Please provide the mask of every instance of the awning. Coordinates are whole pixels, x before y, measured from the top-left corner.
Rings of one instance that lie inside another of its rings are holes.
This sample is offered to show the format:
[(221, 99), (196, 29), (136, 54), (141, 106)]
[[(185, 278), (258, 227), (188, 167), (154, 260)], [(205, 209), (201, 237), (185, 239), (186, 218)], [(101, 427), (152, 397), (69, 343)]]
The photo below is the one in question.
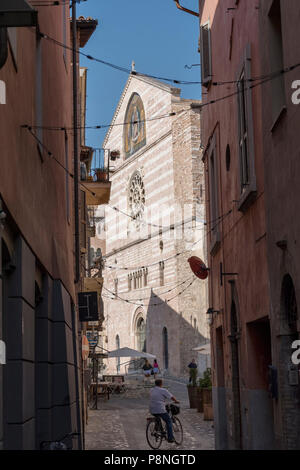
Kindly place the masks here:
[(37, 25), (37, 11), (31, 8), (31, 7), (26, 0), (0, 0), (0, 27), (29, 27)]
[(108, 358), (117, 357), (122, 357), (141, 358), (145, 358), (152, 359), (156, 358), (156, 356), (145, 352), (142, 352), (125, 347), (109, 352), (108, 354)]
[(201, 354), (206, 355), (210, 355), (211, 353), (211, 342), (204, 344), (192, 349), (194, 351), (196, 351)]

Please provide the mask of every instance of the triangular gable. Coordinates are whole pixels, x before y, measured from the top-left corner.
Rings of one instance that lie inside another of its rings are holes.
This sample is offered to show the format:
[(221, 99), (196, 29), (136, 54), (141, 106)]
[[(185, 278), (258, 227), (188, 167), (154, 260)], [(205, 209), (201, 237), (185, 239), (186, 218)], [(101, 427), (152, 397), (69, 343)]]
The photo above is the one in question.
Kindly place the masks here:
[(104, 149), (106, 145), (111, 133), (113, 126), (116, 121), (125, 98), (129, 87), (131, 83), (134, 79), (142, 81), (160, 89), (168, 92), (172, 94), (177, 97), (179, 97), (181, 92), (181, 88), (177, 88), (158, 80), (144, 75), (140, 75), (130, 74), (124, 88), (117, 106), (112, 119), (110, 126), (106, 134), (102, 145)]

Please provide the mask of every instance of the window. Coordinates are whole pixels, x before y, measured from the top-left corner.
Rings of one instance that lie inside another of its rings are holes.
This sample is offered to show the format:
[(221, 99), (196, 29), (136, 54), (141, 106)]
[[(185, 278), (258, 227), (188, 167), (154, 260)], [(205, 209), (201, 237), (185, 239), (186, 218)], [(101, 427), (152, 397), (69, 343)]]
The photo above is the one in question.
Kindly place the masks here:
[[(62, 33), (63, 39), (63, 44), (67, 44), (67, 23), (66, 12), (66, 8), (68, 8), (69, 7), (65, 5), (67, 4), (63, 4), (62, 7), (62, 23), (63, 35)], [(67, 64), (67, 50), (64, 46), (63, 51), (63, 55), (65, 63), (66, 66)]]
[(208, 87), (211, 82), (212, 76), (212, 71), (211, 48), (211, 32), (209, 22), (205, 24), (200, 26), (200, 46), (201, 60), (201, 64), (202, 86)]
[(164, 261), (163, 261), (159, 262), (160, 279), (160, 286), (164, 286)]
[(148, 270), (146, 267), (143, 271), (144, 277), (144, 286), (146, 287), (148, 284)]
[(136, 327), (136, 334), (137, 350), (140, 351), (145, 352), (146, 350), (146, 325), (145, 321), (143, 317), (140, 317), (137, 322)]
[(87, 224), (86, 205), (86, 196), (85, 192), (81, 190), (80, 192), (81, 200), (80, 210), (81, 224), (81, 232), (80, 236), (81, 246), (81, 251), (85, 251), (86, 249), (87, 242), (86, 229)]
[(0, 69), (5, 65), (7, 58), (8, 54), (7, 39), (7, 29), (5, 28), (0, 28)]
[(69, 180), (70, 177), (69, 172), (69, 156), (68, 139), (68, 135), (66, 130), (65, 132), (65, 156), (66, 178), (66, 214), (67, 220), (69, 224), (71, 223), (70, 212), (70, 199)]
[(36, 124), (37, 128), (36, 131), (36, 135), (40, 143), (38, 145), (38, 150), (41, 158), (43, 161), (43, 128), (42, 130), (43, 122), (43, 93), (42, 70), (42, 40), (37, 38), (36, 51), (36, 110), (35, 108), (36, 116)]
[(137, 93), (133, 93), (129, 101), (125, 115), (125, 123), (123, 130), (123, 142), (124, 148), (125, 158), (128, 158), (136, 152), (146, 145), (146, 135), (145, 112), (143, 103), (140, 97)]
[(95, 256), (95, 250), (92, 246), (90, 249), (90, 265), (93, 265), (94, 264)]
[[(117, 373), (121, 372), (120, 371), (120, 358), (119, 356), (116, 360), (116, 365)], [(116, 349), (120, 349), (120, 339), (118, 334), (116, 337)]]
[(248, 149), (248, 144), (247, 121), (247, 112), (246, 89), (247, 85), (245, 81), (245, 71), (243, 68), (242, 74), (239, 79), (238, 85), (239, 117), (240, 130), (239, 135), (239, 149), (241, 164), (241, 191), (243, 192), (245, 188), (249, 185), (249, 172)]
[[(269, 38), (270, 60), (270, 72), (276, 72), (284, 68), (283, 47), (282, 29), (281, 22), (281, 7), (280, 0), (274, 0), (269, 12)], [(279, 76), (271, 80), (272, 94), (272, 106), (273, 128), (285, 107), (285, 97), (284, 74), (280, 74)]]
[(131, 291), (132, 289), (132, 282), (133, 276), (134, 275), (130, 274), (128, 276), (128, 291)]
[(13, 61), (16, 71), (17, 69), (17, 28), (15, 27), (10, 27), (12, 28), (7, 28), (8, 38)]
[(218, 223), (219, 213), (219, 200), (218, 202), (219, 194), (218, 172), (217, 149), (217, 143), (216, 134), (214, 134), (211, 141), (208, 151), (209, 182), (209, 186), (210, 202), (209, 206), (210, 210), (210, 234), (211, 242), (210, 251), (213, 256), (218, 249), (220, 244), (220, 224)]
[(251, 50), (249, 44), (246, 49), (242, 63), (239, 70), (237, 81), (238, 126), (240, 174), (240, 198), (238, 210), (245, 212), (255, 199), (256, 195), (255, 157), (254, 148), (253, 120), (252, 107), (252, 91), (250, 87), (251, 71)]
[(229, 144), (228, 143), (226, 150), (226, 169), (228, 173), (230, 171), (231, 159), (231, 153)]

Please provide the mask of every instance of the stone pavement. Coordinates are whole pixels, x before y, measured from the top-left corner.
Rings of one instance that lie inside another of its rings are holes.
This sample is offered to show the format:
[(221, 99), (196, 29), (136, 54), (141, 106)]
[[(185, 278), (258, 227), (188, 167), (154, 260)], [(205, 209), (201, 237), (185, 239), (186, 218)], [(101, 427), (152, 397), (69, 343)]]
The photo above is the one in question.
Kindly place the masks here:
[[(146, 418), (148, 415), (148, 398), (125, 398), (121, 396), (113, 396), (107, 401), (102, 398), (99, 401), (99, 410), (89, 410), (88, 417), (88, 424), (86, 428), (86, 450), (150, 450), (146, 440)], [(214, 434), (213, 421), (203, 421), (203, 414), (189, 408), (188, 397), (186, 385), (173, 380), (165, 379), (164, 384), (174, 395), (180, 402), (181, 412), (179, 416), (183, 427), (184, 435), (184, 439), (181, 446), (177, 446), (164, 441), (160, 450), (174, 449), (197, 450), (214, 450)]]

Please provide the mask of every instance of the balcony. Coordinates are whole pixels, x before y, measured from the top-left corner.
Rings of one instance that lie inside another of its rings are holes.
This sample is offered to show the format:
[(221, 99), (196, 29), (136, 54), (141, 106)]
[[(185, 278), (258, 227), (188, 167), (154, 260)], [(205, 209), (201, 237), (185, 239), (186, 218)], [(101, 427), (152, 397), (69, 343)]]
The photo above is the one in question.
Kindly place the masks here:
[(99, 277), (95, 278), (89, 277), (87, 277), (83, 279), (83, 291), (86, 292), (97, 292), (100, 297), (102, 292), (103, 278)]
[[(111, 184), (109, 180), (109, 175), (110, 173), (109, 166), (105, 166), (105, 153), (99, 149), (98, 154), (96, 149), (96, 153), (90, 160), (91, 151), (95, 150), (87, 147), (84, 147), (81, 152), (80, 177), (82, 190), (86, 192), (86, 204), (92, 206), (96, 206), (109, 203)], [(106, 162), (110, 162), (108, 158)]]

